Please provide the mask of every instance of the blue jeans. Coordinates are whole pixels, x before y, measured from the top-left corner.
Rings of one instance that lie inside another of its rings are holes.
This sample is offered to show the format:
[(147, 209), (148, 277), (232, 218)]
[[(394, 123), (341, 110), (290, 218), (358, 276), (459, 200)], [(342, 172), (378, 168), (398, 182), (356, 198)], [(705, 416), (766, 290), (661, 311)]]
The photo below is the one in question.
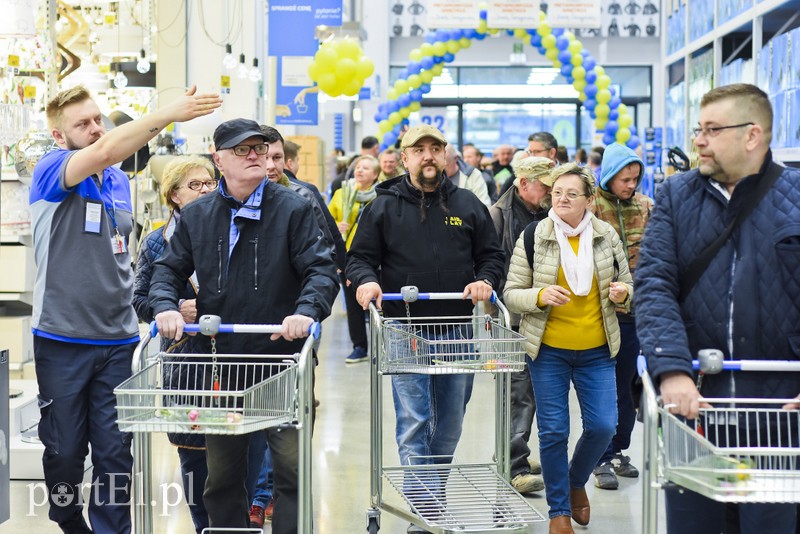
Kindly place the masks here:
[(263, 462), (253, 494), (252, 505), (259, 506), (266, 509), (272, 498), (273, 479), (272, 474), (272, 463), (270, 450), (267, 446), (263, 459)]
[(197, 534), (201, 534), (202, 530), (209, 527), (209, 522), (203, 499), (203, 493), (208, 471), (206, 461), (206, 450), (192, 449), (178, 446), (178, 454), (180, 459), (184, 493), (195, 528)]
[[(88, 446), (92, 445), (92, 486), (89, 504), (89, 518), (94, 532), (128, 533), (131, 528), (129, 487), (132, 467), (131, 434), (121, 432), (117, 424), (116, 398), (112, 390), (131, 375), (131, 360), (136, 344), (104, 346), (69, 343), (33, 336), (40, 413), (39, 436), (44, 446), (43, 464), (46, 486), (52, 498), (49, 514), (50, 519), (60, 524), (83, 523), (80, 492)], [(55, 500), (58, 494), (67, 495), (64, 499)]]
[[(584, 350), (571, 350), (559, 349), (542, 344), (537, 359), (528, 362), (537, 405), (538, 431), (542, 471), (551, 518), (562, 515), (571, 515), (570, 498), (570, 489), (584, 487), (599, 459), (608, 446), (617, 426), (615, 362), (611, 357), (607, 346)], [(570, 380), (574, 384), (581, 411), (583, 430), (570, 462), (568, 464), (568, 442), (570, 429), (569, 408)]]
[(636, 365), (636, 360), (640, 350), (640, 344), (637, 336), (635, 322), (619, 322), (620, 330), (621, 344), (619, 352), (615, 358), (616, 362), (615, 373), (616, 378), (618, 421), (616, 432), (598, 464), (610, 461), (614, 455), (629, 448), (632, 434), (636, 419), (636, 409), (633, 398), (632, 391), (633, 380), (637, 370)]

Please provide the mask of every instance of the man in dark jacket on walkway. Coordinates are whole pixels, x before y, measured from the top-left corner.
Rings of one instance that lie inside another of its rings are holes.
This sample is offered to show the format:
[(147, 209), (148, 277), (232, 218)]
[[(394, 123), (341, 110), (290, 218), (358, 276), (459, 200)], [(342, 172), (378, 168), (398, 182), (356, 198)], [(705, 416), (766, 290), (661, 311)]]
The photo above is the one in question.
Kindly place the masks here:
[[(637, 269), (635, 302), (637, 330), (644, 354), (648, 356), (649, 372), (659, 386), (664, 404), (676, 405), (671, 411), (691, 419), (697, 417), (702, 397), (793, 398), (800, 390), (800, 377), (795, 373), (761, 372), (726, 372), (705, 376), (699, 392), (693, 378), (691, 359), (701, 349), (720, 349), (726, 359), (762, 359), (797, 360), (800, 355), (800, 244), (800, 171), (777, 166), (770, 151), (773, 113), (766, 93), (751, 84), (734, 84), (713, 89), (703, 96), (695, 141), (700, 157), (699, 169), (672, 177), (662, 185), (644, 236)], [(725, 506), (692, 492), (669, 491), (666, 496), (668, 532), (694, 534), (725, 531)], [(795, 533), (797, 517), (795, 504), (739, 504), (738, 516), (742, 534), (769, 532)], [(762, 180), (778, 177), (754, 209), (731, 234), (690, 289), (685, 286), (687, 267), (717, 238), (755, 192)], [(798, 440), (795, 427), (783, 437)]]
[[(464, 300), (414, 302), (407, 307), (411, 316), (470, 316), (475, 303), (488, 299), (502, 277), (503, 255), (487, 209), (471, 192), (456, 186), (444, 176), (446, 138), (437, 128), (427, 125), (410, 128), (403, 137), (401, 148), (403, 163), (409, 173), (377, 185), (378, 197), (364, 210), (356, 236), (348, 253), (347, 277), (357, 288), (357, 300), (366, 310), (371, 299), (384, 309), (387, 317), (404, 317), (407, 309), (402, 302), (382, 302), (382, 291), (398, 292), (402, 286), (417, 286), (420, 292), (463, 292)], [(402, 465), (449, 462), (460, 438), (465, 409), (471, 394), (474, 374), (402, 374), (392, 376), (393, 395), (397, 419), (396, 436)], [(454, 326), (438, 338), (455, 339), (471, 336)]]
[[(520, 235), (530, 223), (546, 218), (550, 206), (549, 193), (552, 182), (549, 175), (554, 162), (544, 157), (528, 157), (516, 160), (512, 165), (516, 176), (513, 187), (503, 194), (497, 202), (490, 207), (490, 213), (497, 233), (501, 241), (505, 256), (504, 277), (507, 273), (516, 242)], [(530, 449), (528, 444), (536, 408), (535, 399), (528, 369), (511, 374), (511, 436), (510, 441), (511, 483), (521, 494), (544, 490), (544, 483), (541, 475), (541, 465), (536, 461), (529, 463)], [(520, 318), (519, 314), (511, 314), (512, 327), (518, 331)]]
[[(222, 124), (214, 132), (214, 161), (224, 177), (219, 190), (186, 206), (165, 254), (155, 263), (150, 294), (150, 302), (162, 337), (181, 339), (184, 323), (178, 308), (179, 292), (191, 274), (196, 273), (200, 289), (197, 298), (197, 315), (212, 314), (221, 316), (224, 323), (253, 323), (282, 324), (281, 333), (271, 335), (218, 334), (215, 346), (219, 353), (248, 354), (291, 354), (299, 351), (312, 323), (328, 317), (338, 288), (335, 266), (329, 250), (325, 246), (310, 202), (288, 189), (266, 179), (266, 156), (269, 146), (257, 122), (235, 118)], [(245, 488), (249, 434), (235, 436), (211, 435), (206, 436), (209, 473), (203, 497), (212, 527), (248, 527), (248, 498)], [(273, 461), (274, 481), (274, 506), (273, 533), (296, 533), (298, 508), (298, 444), (296, 431), (271, 428), (266, 431)], [(199, 335), (197, 343), (203, 352), (211, 352), (210, 340)]]

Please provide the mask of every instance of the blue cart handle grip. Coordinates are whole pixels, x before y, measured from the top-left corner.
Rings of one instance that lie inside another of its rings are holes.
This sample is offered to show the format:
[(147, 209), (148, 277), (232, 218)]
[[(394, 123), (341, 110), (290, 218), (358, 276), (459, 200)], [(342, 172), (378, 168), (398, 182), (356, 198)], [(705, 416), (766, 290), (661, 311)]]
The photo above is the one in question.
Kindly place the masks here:
[[(463, 298), (463, 293), (455, 292), (433, 292), (429, 293), (419, 293), (406, 302), (412, 302), (426, 300), (467, 300)], [(382, 293), (382, 301), (402, 301), (406, 300), (403, 293)], [(497, 300), (497, 295), (495, 291), (493, 291), (489, 300), (493, 305)], [(472, 298), (468, 294), (467, 299)]]
[[(217, 333), (264, 333), (269, 334), (280, 333), (282, 326), (281, 324), (219, 324), (214, 326)], [(316, 339), (320, 337), (322, 328), (320, 323), (315, 321), (310, 325), (308, 333)], [(202, 330), (202, 324), (184, 324), (184, 332), (191, 332), (189, 333), (201, 332), (207, 335), (212, 335)], [(150, 334), (151, 338), (155, 337), (158, 332), (155, 320), (150, 323)]]

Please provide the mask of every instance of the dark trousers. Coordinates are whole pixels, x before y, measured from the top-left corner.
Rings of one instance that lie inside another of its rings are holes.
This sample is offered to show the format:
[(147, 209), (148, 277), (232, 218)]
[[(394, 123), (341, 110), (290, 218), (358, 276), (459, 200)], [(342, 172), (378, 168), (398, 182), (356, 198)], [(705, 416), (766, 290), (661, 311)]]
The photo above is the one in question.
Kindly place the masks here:
[[(249, 497), (245, 486), (248, 470), (249, 445), (251, 434), (238, 436), (206, 435), (207, 450), (208, 474), (204, 495), (205, 506), (208, 512), (210, 526), (216, 528), (249, 528)], [(298, 434), (296, 430), (280, 430), (271, 428), (264, 431), (272, 455), (274, 484), (273, 491), (274, 511), (272, 529), (273, 534), (293, 534), (297, 532), (298, 498)]]
[(624, 322), (620, 321), (621, 346), (616, 358), (615, 373), (616, 377), (618, 422), (616, 432), (609, 446), (599, 463), (608, 462), (617, 453), (629, 448), (632, 434), (636, 419), (636, 409), (633, 398), (632, 389), (637, 370), (636, 360), (640, 350), (640, 345), (636, 332), (635, 321)]
[(193, 449), (178, 447), (185, 498), (195, 527), (196, 533), (200, 534), (204, 528), (208, 528), (209, 524), (208, 516), (203, 499), (203, 494), (208, 472), (205, 450)]
[(34, 336), (34, 352), (39, 394), (38, 398), (40, 411), (39, 436), (44, 445), (43, 464), (46, 485), (51, 497), (49, 518), (65, 527), (71, 523), (83, 523), (80, 487), (83, 479), (85, 459), (91, 442), (93, 468), (89, 507), (89, 517), (94, 532), (128, 533), (131, 529), (130, 506), (130, 479), (132, 467), (131, 434), (121, 432), (117, 424), (116, 398), (113, 389), (131, 375), (131, 360), (136, 344), (104, 346), (67, 343)]
[(348, 287), (343, 276), (342, 281), (344, 289), (349, 334), (354, 348), (359, 347), (367, 350), (368, 346), (366, 325), (365, 318), (365, 312), (356, 299), (356, 287), (352, 284)]
[(533, 421), (536, 410), (536, 402), (529, 372), (526, 368), (524, 371), (511, 373), (510, 438), (510, 471), (512, 479), (517, 475), (530, 473), (530, 467), (528, 460), (530, 453), (528, 442), (530, 438)]
[(730, 518), (726, 522), (726, 511), (728, 506), (724, 503), (719, 503), (690, 491), (668, 490), (665, 495), (667, 527), (668, 534), (739, 534), (794, 533), (797, 526), (797, 504), (738, 504), (739, 529), (725, 525), (731, 523)]

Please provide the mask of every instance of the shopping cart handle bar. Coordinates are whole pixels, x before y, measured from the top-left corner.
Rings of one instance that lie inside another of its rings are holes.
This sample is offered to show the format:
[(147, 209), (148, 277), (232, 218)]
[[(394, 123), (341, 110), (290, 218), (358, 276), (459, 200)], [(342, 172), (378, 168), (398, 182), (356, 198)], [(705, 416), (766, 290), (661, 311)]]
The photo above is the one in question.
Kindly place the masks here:
[[(272, 334), (281, 332), (282, 324), (215, 324), (212, 331), (205, 329), (203, 324), (184, 324), (184, 332), (200, 332), (206, 335), (214, 335), (214, 330), (218, 333), (251, 333)], [(313, 322), (309, 329), (309, 334), (318, 340), (321, 334), (321, 326), (319, 322)], [(150, 326), (151, 337), (155, 337), (158, 331), (155, 321), (153, 321)], [(208, 316), (203, 316), (201, 320)]]
[[(792, 372), (800, 371), (800, 361), (763, 360), (726, 360), (722, 362), (722, 371), (769, 371)], [(692, 360), (693, 369), (700, 370), (700, 360)]]
[[(409, 294), (397, 293), (382, 293), (382, 301), (399, 301), (414, 302), (418, 300), (463, 300), (463, 293), (459, 292), (435, 292), (433, 293), (417, 293), (411, 298), (405, 298)], [(495, 303), (497, 299), (497, 294), (493, 291), (489, 300), (491, 303)], [(469, 294), (467, 298), (470, 298)]]
[(646, 373), (648, 368), (647, 363), (646, 357), (641, 354), (637, 356), (637, 366), (638, 376), (642, 376)]

